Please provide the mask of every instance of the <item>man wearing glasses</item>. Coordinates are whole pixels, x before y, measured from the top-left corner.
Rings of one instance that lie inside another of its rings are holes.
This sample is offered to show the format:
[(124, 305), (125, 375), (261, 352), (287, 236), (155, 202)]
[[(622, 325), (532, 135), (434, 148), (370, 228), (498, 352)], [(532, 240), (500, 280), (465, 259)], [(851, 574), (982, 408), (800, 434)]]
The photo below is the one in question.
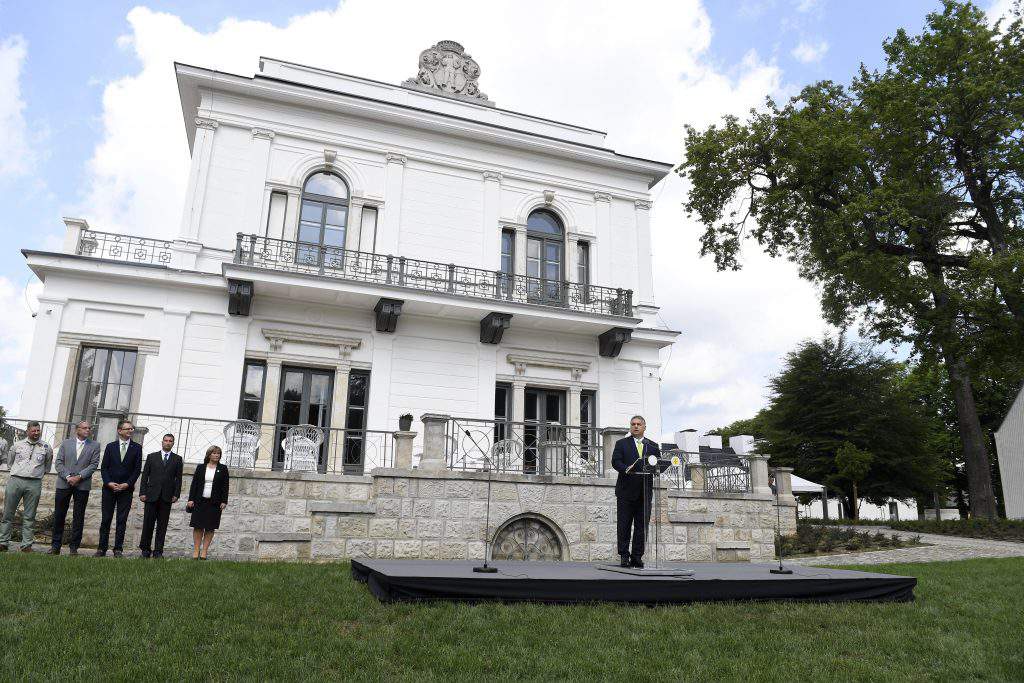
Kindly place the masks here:
[(118, 425), (118, 439), (108, 444), (104, 452), (101, 467), (103, 485), (101, 507), (102, 512), (97, 557), (105, 556), (108, 548), (110, 526), (116, 510), (116, 527), (113, 551), (114, 557), (121, 557), (129, 512), (131, 507), (135, 484), (141, 473), (142, 457), (142, 447), (130, 439), (135, 430), (131, 421), (123, 420)]

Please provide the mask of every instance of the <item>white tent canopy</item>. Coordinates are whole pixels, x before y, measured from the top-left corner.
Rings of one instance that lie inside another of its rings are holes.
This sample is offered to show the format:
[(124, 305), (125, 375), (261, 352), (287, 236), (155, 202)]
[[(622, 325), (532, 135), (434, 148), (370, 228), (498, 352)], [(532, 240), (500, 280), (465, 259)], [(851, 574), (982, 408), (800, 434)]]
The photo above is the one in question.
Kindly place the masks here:
[(793, 494), (822, 494), (825, 490), (825, 486), (805, 479), (794, 474), (791, 477)]

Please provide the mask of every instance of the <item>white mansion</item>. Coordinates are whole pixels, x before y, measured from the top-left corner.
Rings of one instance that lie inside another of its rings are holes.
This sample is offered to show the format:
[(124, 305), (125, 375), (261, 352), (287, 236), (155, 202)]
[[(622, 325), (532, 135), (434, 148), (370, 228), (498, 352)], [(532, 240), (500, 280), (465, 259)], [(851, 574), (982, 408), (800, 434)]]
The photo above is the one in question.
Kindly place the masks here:
[[(253, 78), (180, 64), (175, 66), (191, 166), (180, 231), (166, 240), (111, 234), (80, 219), (68, 219), (63, 252), (23, 251), (29, 266), (44, 283), (20, 416), (53, 422), (55, 436), (76, 420), (102, 418), (129, 414), (148, 450), (165, 430), (178, 434), (178, 451), (193, 463), (215, 442), (244, 476), (232, 483), (241, 499), (236, 516), (225, 514), (225, 550), (261, 556), (480, 556), (484, 521), (478, 485), (484, 469), (501, 473), (489, 528), (503, 540), (537, 531), (559, 550), (539, 553), (573, 559), (608, 555), (614, 540), (614, 509), (601, 434), (620, 435), (632, 414), (646, 415), (650, 436), (660, 435), (659, 352), (679, 335), (657, 325), (651, 266), (650, 191), (671, 169), (670, 164), (620, 154), (605, 147), (603, 132), (497, 108), (478, 88), (479, 67), (457, 42), (443, 41), (421, 53), (416, 76), (399, 86), (266, 58)], [(760, 461), (750, 464), (747, 484), (715, 503), (696, 481), (678, 486), (676, 559), (715, 559), (731, 552), (756, 558), (770, 554), (774, 511)], [(737, 520), (719, 519), (732, 504)]]

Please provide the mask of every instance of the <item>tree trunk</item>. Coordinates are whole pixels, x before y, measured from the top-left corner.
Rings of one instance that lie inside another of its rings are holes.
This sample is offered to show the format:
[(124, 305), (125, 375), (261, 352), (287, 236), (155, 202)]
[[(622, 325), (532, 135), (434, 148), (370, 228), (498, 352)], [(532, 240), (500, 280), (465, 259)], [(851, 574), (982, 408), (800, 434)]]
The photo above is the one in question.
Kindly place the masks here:
[(858, 494), (856, 481), (852, 483), (852, 517), (854, 521), (859, 520), (859, 511)]
[(946, 355), (945, 364), (952, 386), (968, 479), (971, 516), (976, 517), (995, 518), (997, 514), (991, 476), (990, 465), (983, 432), (981, 427), (973, 394), (971, 379), (965, 363), (962, 359)]

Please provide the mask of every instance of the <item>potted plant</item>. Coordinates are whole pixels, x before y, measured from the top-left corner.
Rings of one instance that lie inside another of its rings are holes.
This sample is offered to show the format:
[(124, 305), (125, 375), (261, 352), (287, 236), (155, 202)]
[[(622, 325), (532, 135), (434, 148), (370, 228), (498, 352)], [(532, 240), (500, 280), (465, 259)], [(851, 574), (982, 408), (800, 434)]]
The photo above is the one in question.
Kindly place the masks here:
[(405, 413), (399, 416), (399, 431), (410, 431), (412, 425), (413, 415), (410, 413)]

